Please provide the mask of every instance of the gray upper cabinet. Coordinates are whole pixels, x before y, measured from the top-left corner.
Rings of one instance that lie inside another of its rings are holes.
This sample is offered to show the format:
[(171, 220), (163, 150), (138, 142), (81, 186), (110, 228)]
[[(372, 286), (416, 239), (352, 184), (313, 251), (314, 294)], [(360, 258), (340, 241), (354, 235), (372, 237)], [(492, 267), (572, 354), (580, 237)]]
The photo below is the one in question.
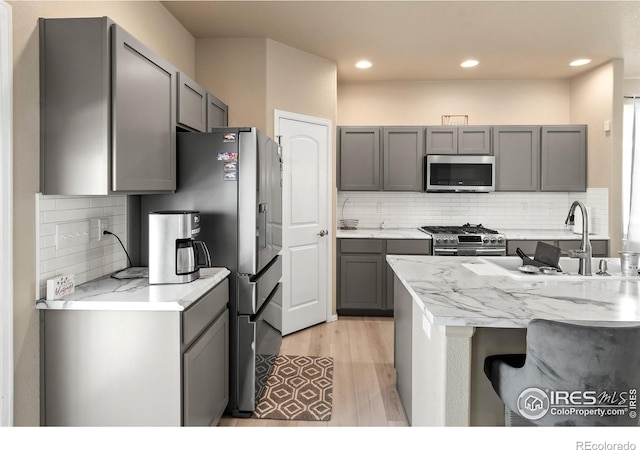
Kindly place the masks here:
[(177, 114), (177, 125), (188, 130), (204, 132), (207, 131), (207, 91), (202, 87), (183, 73), (178, 72), (177, 78), (178, 87), (177, 96), (178, 105)]
[(567, 126), (542, 126), (541, 131), (541, 191), (586, 191), (586, 166), (587, 148), (586, 141), (587, 129), (586, 125), (571, 125)]
[(45, 194), (74, 195), (106, 195), (113, 192), (124, 193), (169, 192), (176, 189), (175, 139), (177, 70), (108, 18), (96, 18), (40, 19), (41, 137), (41, 191)]
[(437, 126), (433, 127), (426, 127), (426, 154), (458, 154), (458, 136), (457, 127), (453, 126)]
[(178, 73), (178, 110), (177, 123), (179, 127), (189, 131), (198, 131), (202, 132), (211, 131), (215, 128), (224, 127), (228, 126), (228, 106), (218, 98), (182, 73)]
[(228, 126), (228, 105), (227, 105), (211, 93), (207, 93), (207, 130), (210, 131), (215, 128)]
[(460, 126), (457, 131), (458, 133), (458, 154), (473, 155), (492, 155), (491, 140), (491, 126)]
[(496, 191), (539, 191), (539, 175), (540, 147), (539, 142), (540, 126), (494, 126), (493, 131), (493, 153), (496, 158)]
[(113, 30), (114, 74), (113, 87), (114, 118), (113, 125), (114, 129), (112, 153), (113, 157), (113, 191), (135, 192), (172, 191), (176, 190), (176, 113), (176, 69), (167, 62), (153, 53), (139, 41), (120, 27), (114, 24)]
[(340, 130), (338, 175), (339, 179), (339, 189), (345, 191), (375, 191), (380, 190), (380, 128), (356, 127), (342, 127)]
[(424, 145), (423, 128), (415, 127), (391, 127), (383, 129), (383, 191), (422, 191), (422, 171), (424, 151)]
[(426, 128), (426, 154), (450, 154), (473, 155), (491, 155), (491, 126), (435, 126)]
[(338, 174), (340, 190), (363, 191), (422, 191), (422, 170), (424, 151), (424, 132), (422, 127), (341, 127), (339, 133), (339, 157)]

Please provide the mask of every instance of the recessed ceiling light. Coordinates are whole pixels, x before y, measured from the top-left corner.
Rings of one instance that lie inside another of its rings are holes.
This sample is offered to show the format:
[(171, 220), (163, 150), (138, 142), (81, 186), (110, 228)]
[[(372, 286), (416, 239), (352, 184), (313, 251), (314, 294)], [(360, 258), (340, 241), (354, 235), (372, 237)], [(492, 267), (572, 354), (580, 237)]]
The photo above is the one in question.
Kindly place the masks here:
[(476, 60), (468, 60), (461, 63), (461, 67), (468, 68), (477, 66), (480, 63)]
[(579, 59), (572, 61), (570, 64), (570, 66), (575, 66), (573, 67), (585, 65), (591, 62), (591, 60), (589, 59)]
[(362, 69), (366, 69), (372, 67), (372, 63), (366, 60), (361, 60), (355, 64), (356, 67)]

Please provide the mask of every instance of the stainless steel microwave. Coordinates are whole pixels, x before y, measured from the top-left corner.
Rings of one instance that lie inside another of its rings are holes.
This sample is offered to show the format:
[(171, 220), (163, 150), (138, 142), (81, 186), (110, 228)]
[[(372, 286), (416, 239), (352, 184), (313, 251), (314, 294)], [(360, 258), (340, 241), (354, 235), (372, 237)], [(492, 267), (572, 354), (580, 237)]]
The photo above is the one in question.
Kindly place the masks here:
[(425, 169), (425, 191), (430, 192), (491, 192), (495, 190), (495, 156), (459, 155), (427, 155)]

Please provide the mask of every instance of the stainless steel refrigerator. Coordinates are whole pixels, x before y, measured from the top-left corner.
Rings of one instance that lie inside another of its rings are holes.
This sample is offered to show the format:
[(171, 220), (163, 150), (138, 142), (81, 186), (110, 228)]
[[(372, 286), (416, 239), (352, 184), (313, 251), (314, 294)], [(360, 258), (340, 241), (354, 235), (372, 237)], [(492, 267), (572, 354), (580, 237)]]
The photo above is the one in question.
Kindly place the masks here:
[(201, 224), (199, 237), (209, 248), (212, 266), (224, 266), (230, 270), (230, 385), (228, 413), (240, 417), (248, 417), (255, 409), (256, 401), (281, 346), (282, 294), (281, 284), (282, 266), (280, 253), (282, 240), (282, 171), (278, 144), (256, 128), (220, 128), (208, 133), (177, 133), (177, 189), (174, 194), (160, 195), (146, 195), (141, 197), (141, 256), (143, 265), (148, 254), (146, 234), (148, 229), (148, 213), (160, 210), (195, 210), (200, 212)]

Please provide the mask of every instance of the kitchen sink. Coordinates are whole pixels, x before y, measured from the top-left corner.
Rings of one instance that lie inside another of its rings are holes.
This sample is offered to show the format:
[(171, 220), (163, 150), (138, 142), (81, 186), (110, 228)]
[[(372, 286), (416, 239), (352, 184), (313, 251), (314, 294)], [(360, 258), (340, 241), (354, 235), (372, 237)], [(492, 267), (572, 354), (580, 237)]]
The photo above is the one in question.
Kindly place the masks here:
[[(482, 274), (495, 276), (504, 275), (517, 279), (538, 280), (560, 280), (573, 281), (583, 279), (616, 280), (633, 278), (631, 277), (622, 275), (621, 271), (619, 258), (592, 258), (592, 271), (593, 275), (589, 276), (578, 275), (579, 261), (580, 260), (566, 257), (560, 258), (559, 264), (563, 271), (555, 274), (533, 273), (534, 274), (520, 272), (519, 267), (523, 266), (521, 257), (481, 257), (477, 258), (491, 267), (484, 270)], [(599, 265), (602, 260), (607, 261), (607, 271), (611, 276), (596, 275), (599, 270)]]

